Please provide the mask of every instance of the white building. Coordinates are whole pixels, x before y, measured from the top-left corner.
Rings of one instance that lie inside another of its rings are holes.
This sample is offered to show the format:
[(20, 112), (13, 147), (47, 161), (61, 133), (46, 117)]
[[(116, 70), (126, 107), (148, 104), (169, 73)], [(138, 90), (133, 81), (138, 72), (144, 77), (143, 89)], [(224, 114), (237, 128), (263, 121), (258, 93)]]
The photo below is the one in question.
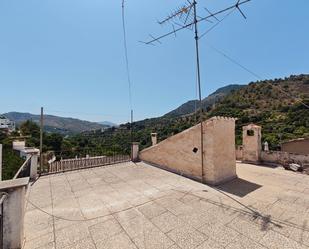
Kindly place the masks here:
[(13, 144), (13, 150), (19, 151), (20, 155), (21, 158), (26, 159), (30, 156), (34, 154), (38, 155), (40, 154), (40, 150), (36, 148), (32, 147), (26, 147), (26, 142), (24, 141), (14, 140), (12, 146)]
[(12, 121), (7, 118), (3, 115), (0, 115), (0, 131), (1, 129), (4, 130), (8, 130), (10, 132), (15, 131), (15, 122)]

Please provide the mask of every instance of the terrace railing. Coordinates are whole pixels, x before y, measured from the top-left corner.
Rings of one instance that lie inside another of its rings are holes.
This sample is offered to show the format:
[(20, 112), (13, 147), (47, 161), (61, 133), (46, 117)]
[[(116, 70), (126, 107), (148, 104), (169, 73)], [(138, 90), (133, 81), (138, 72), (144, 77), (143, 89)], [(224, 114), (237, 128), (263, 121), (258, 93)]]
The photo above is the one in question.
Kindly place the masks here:
[(38, 154), (29, 154), (26, 159), (17, 172), (12, 180), (0, 181), (0, 249), (13, 248), (22, 248), (23, 229), (22, 225), (25, 211), (23, 203), (25, 203), (26, 193), (30, 180), (36, 179), (37, 175), (37, 166)]
[(31, 156), (27, 158), (23, 164), (19, 169), (15, 175), (13, 179), (16, 179), (26, 177), (30, 177), (31, 167)]
[(128, 155), (114, 155), (112, 156), (104, 156), (88, 157), (80, 158), (68, 159), (57, 161), (55, 161), (49, 164), (48, 169), (48, 173), (54, 173), (70, 171), (74, 170), (83, 169), (102, 166), (120, 163), (125, 162), (131, 161), (131, 157)]

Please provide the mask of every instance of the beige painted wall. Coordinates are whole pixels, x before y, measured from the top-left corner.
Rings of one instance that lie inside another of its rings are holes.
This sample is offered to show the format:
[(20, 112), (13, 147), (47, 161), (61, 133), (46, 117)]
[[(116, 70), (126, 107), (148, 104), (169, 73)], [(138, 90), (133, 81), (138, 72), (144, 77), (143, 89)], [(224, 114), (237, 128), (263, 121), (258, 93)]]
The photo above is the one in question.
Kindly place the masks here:
[[(253, 124), (249, 124), (251, 125), (245, 126), (243, 128), (243, 161), (248, 162), (258, 163), (261, 159), (261, 153), (262, 149), (261, 140), (262, 135), (261, 134), (261, 127)], [(247, 132), (249, 131), (253, 131), (254, 135), (253, 136), (249, 136)]]
[(3, 203), (3, 244), (4, 248), (21, 248), (23, 240), (24, 219), (25, 205), (25, 198), (27, 187), (29, 183), (29, 177), (5, 181), (0, 182), (0, 192), (7, 193), (7, 197)]
[(237, 146), (236, 150), (235, 151), (236, 156), (236, 160), (242, 160), (243, 158), (243, 150), (242, 146)]
[(303, 164), (308, 164), (309, 162), (309, 155), (303, 155), (290, 153), (286, 152), (276, 151), (271, 151), (267, 152), (263, 151), (261, 155), (261, 160), (264, 162), (279, 164), (283, 165), (288, 163), (295, 162)]
[[(215, 185), (236, 177), (235, 144), (235, 120), (231, 118), (214, 117), (208, 120), (203, 123), (204, 159), (204, 180), (206, 183)], [(181, 174), (201, 180), (202, 179), (201, 154), (200, 124), (186, 130), (163, 141), (158, 144), (144, 150), (140, 152), (140, 159), (160, 166)], [(194, 148), (199, 150), (195, 153), (193, 152)]]

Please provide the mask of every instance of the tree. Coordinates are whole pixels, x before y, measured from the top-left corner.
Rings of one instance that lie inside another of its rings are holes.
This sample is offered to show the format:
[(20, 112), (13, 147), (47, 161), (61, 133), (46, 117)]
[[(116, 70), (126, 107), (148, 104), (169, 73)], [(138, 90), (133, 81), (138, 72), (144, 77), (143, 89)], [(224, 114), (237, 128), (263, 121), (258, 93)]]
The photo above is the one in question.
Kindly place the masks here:
[(27, 142), (27, 146), (34, 147), (38, 147), (40, 144), (40, 128), (35, 122), (28, 120), (27, 121), (21, 124), (20, 127), (21, 135), (25, 136), (29, 136), (31, 137), (26, 140)]

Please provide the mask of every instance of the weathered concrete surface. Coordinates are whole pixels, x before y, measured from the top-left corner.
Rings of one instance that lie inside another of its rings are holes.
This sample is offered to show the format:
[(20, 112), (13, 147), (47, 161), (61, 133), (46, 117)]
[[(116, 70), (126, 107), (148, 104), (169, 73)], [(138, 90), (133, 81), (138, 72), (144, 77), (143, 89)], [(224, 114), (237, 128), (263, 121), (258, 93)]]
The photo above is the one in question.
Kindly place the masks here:
[(213, 188), (143, 163), (125, 163), (117, 165), (84, 170), (42, 177), (31, 186), (29, 199), (36, 207), (28, 202), (25, 220), (25, 249), (47, 248), (68, 249), (78, 248), (109, 249), (155, 249), (226, 248), (230, 249), (241, 248), (254, 248), (303, 249), (309, 247), (309, 195), (308, 176), (282, 170), (244, 164), (237, 164), (237, 173), (239, 178), (217, 188)]
[(259, 163), (261, 159), (261, 153), (262, 149), (261, 140), (262, 137), (261, 132), (262, 127), (252, 124), (243, 127), (243, 161), (248, 162), (255, 163)]
[(3, 204), (3, 248), (10, 248), (17, 249), (22, 247), (23, 239), (24, 225), (23, 221), (25, 209), (25, 203), (26, 189), (29, 182), (29, 177), (5, 181), (0, 182), (0, 192), (6, 193), (7, 197), (4, 201)]
[[(227, 181), (236, 177), (235, 146), (235, 120), (231, 118), (215, 117), (208, 120), (203, 123), (203, 131), (204, 151), (203, 155), (204, 167), (204, 175), (203, 179), (206, 183), (215, 185), (225, 181)], [(170, 170), (179, 174), (202, 180), (202, 174), (201, 141), (200, 124), (199, 124), (167, 139), (154, 146), (146, 149), (140, 152), (140, 159), (144, 161), (149, 162)]]

